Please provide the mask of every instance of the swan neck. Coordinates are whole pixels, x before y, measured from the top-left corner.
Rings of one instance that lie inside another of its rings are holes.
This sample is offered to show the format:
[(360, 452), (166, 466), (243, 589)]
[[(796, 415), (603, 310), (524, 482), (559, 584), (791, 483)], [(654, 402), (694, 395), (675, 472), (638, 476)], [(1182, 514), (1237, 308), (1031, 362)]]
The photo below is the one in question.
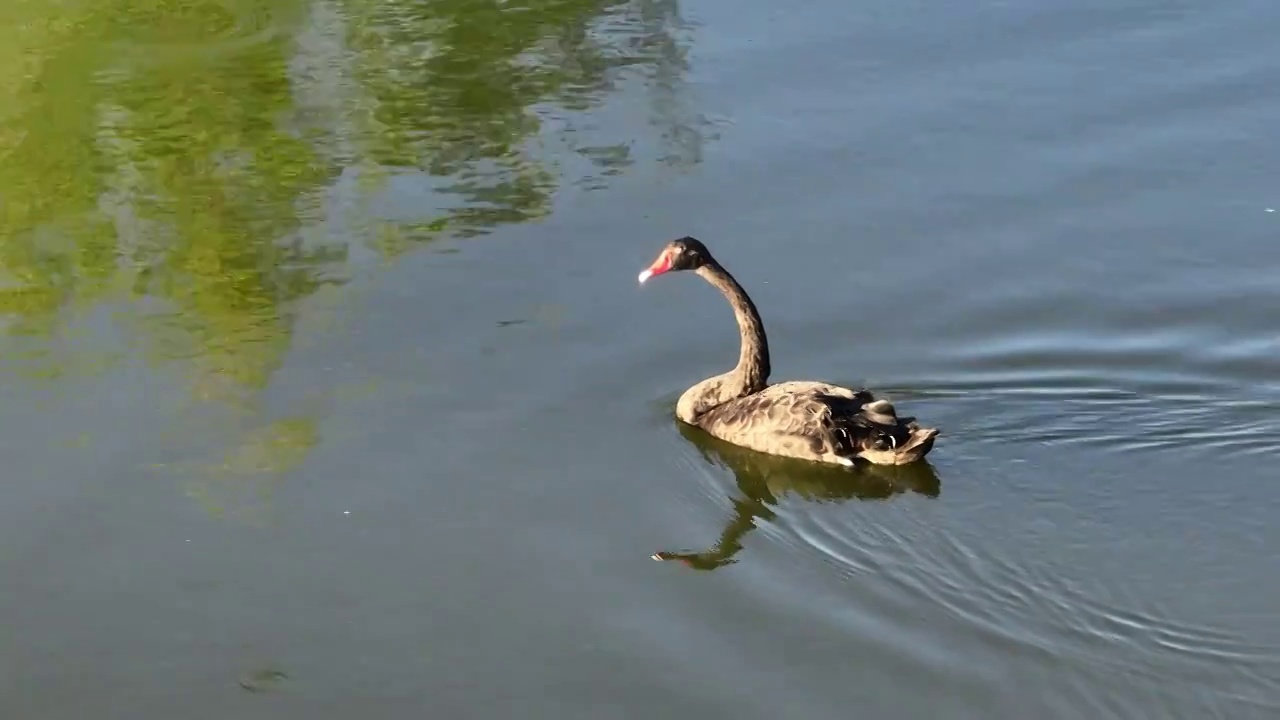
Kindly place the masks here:
[(738, 363), (727, 376), (726, 390), (732, 390), (731, 397), (723, 397), (722, 401), (760, 391), (764, 388), (771, 370), (767, 338), (758, 310), (746, 292), (731, 274), (716, 262), (710, 262), (696, 271), (699, 276), (721, 291), (732, 307), (739, 330), (741, 343)]

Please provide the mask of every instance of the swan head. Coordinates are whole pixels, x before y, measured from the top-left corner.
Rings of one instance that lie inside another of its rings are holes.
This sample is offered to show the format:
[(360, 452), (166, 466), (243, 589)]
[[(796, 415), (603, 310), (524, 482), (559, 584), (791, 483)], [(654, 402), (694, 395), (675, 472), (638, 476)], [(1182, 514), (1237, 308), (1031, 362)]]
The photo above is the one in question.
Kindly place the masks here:
[(705, 245), (691, 235), (669, 241), (651, 265), (640, 273), (638, 278), (641, 285), (652, 277), (673, 271), (696, 270), (714, 261)]

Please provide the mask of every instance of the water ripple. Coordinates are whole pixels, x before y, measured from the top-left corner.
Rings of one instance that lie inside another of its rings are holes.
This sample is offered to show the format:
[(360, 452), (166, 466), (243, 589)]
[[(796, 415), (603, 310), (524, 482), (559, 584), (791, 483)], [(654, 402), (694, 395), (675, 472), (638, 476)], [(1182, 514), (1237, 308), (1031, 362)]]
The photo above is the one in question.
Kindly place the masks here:
[(1220, 627), (1180, 619), (1171, 612), (1136, 599), (1143, 596), (1132, 584), (1102, 587), (1074, 578), (1048, 562), (1003, 545), (998, 539), (979, 537), (967, 539), (931, 528), (922, 517), (902, 512), (880, 522), (853, 522), (847, 517), (795, 508), (786, 518), (795, 538), (835, 568), (841, 577), (874, 575), (878, 581), (871, 590), (888, 597), (887, 605), (900, 605), (914, 599), (943, 613), (1003, 653), (1030, 653), (1037, 661), (1055, 669), (1056, 683), (1072, 703), (1108, 701), (1098, 693), (1097, 676), (1122, 677), (1143, 686), (1157, 704), (1172, 672), (1232, 694), (1232, 699), (1263, 707), (1276, 707), (1264, 698), (1280, 696), (1280, 648)]

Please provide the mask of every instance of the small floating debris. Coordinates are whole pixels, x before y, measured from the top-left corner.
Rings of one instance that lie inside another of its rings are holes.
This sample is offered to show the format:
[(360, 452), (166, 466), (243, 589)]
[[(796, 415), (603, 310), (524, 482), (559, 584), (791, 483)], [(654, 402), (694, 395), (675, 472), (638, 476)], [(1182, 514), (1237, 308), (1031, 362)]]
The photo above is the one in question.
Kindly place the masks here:
[(288, 675), (282, 671), (272, 668), (265, 668), (248, 672), (240, 676), (238, 683), (242, 688), (250, 692), (259, 692), (275, 690), (285, 680), (289, 679)]

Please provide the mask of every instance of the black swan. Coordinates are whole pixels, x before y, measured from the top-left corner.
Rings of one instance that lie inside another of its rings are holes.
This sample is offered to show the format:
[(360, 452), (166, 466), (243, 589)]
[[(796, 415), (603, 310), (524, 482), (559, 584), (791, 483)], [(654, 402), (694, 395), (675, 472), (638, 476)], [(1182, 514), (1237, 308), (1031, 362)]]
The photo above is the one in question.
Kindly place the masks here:
[(689, 236), (670, 241), (648, 268), (639, 274), (640, 283), (667, 272), (691, 270), (721, 291), (733, 308), (741, 336), (740, 357), (734, 370), (707, 379), (686, 390), (677, 402), (676, 417), (730, 443), (766, 453), (840, 465), (854, 465), (858, 459), (881, 465), (904, 465), (921, 459), (932, 449), (939, 429), (922, 427), (912, 417), (898, 417), (893, 406), (886, 400), (877, 400), (872, 393), (819, 382), (793, 381), (769, 385), (770, 363), (767, 339), (757, 308), (736, 280), (716, 261), (702, 242)]

